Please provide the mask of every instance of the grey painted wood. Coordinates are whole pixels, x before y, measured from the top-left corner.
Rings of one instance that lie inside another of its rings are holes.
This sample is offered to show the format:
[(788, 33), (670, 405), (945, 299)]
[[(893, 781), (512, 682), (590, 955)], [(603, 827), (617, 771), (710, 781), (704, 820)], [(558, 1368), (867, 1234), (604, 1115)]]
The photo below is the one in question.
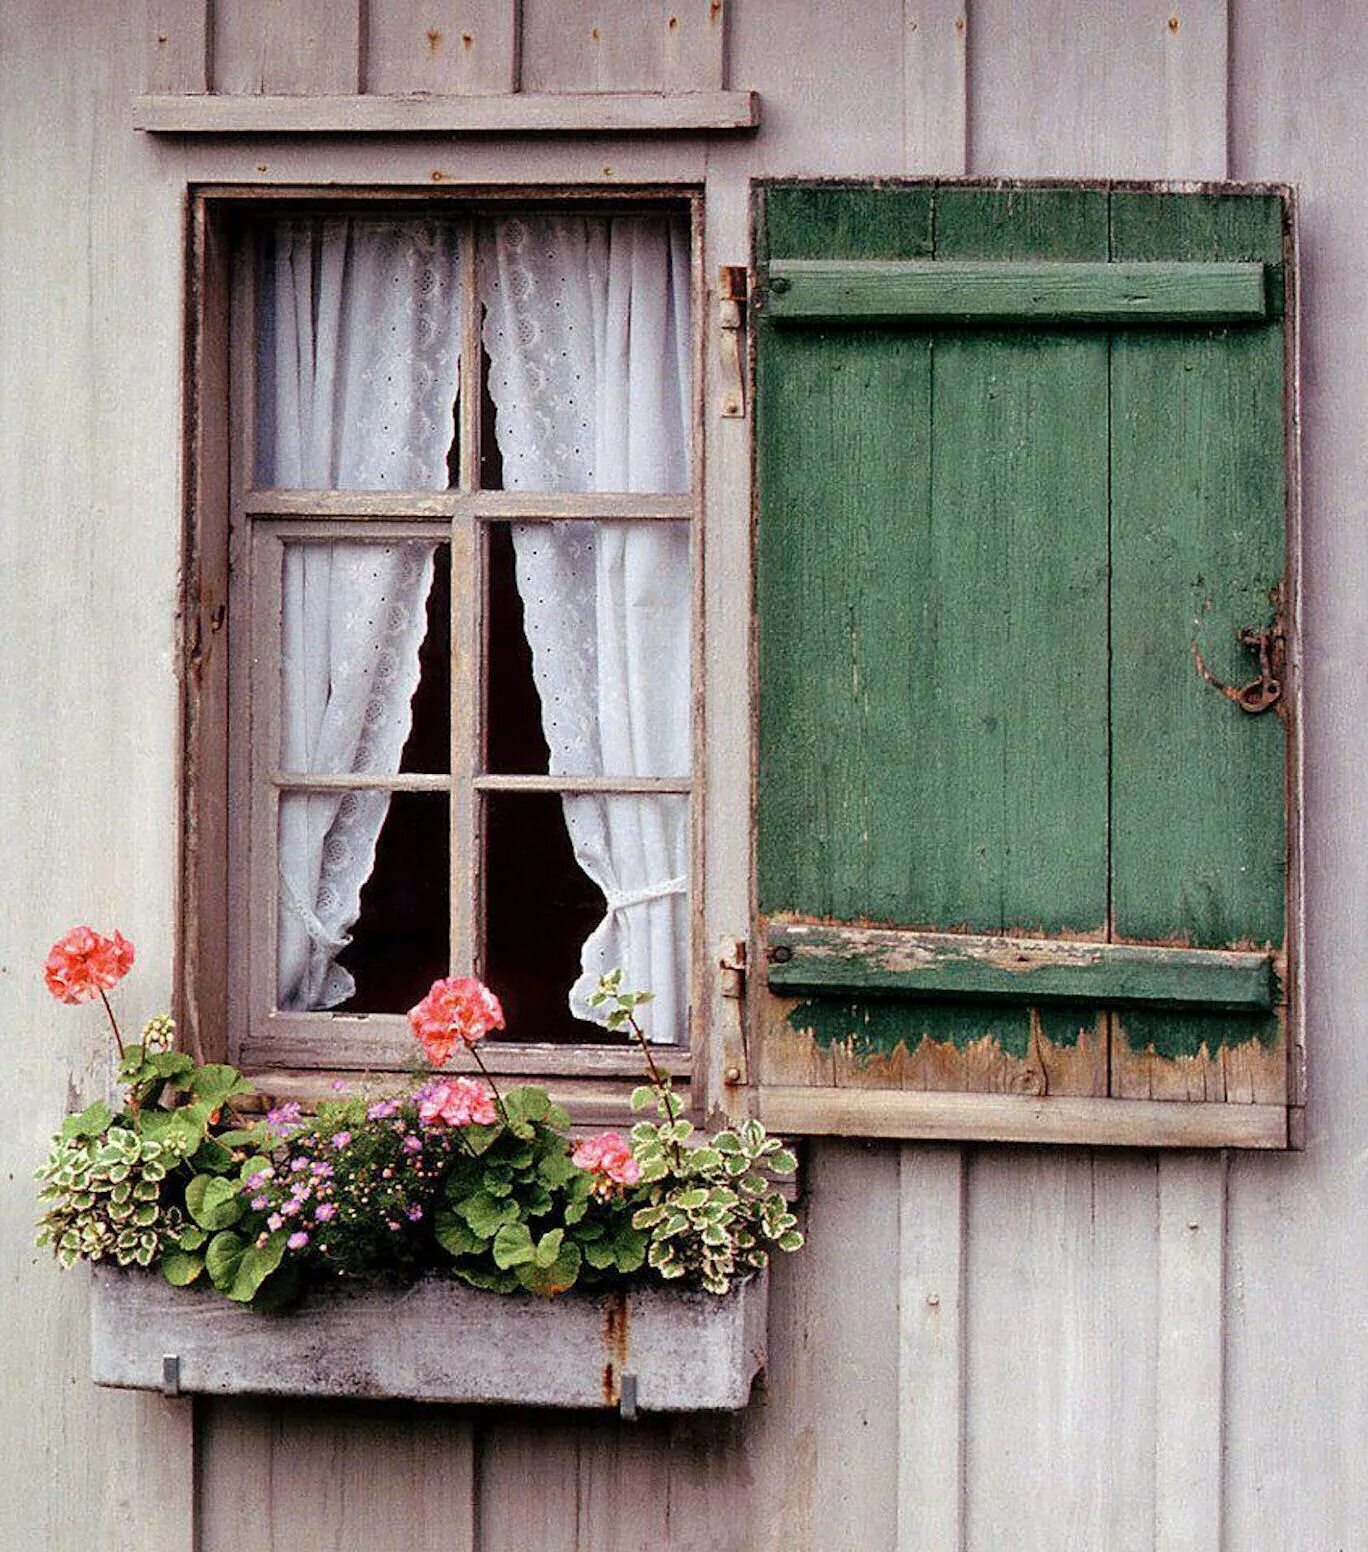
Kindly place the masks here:
[(352, 95), (347, 81), (339, 81), (335, 92), (285, 92), (265, 62), (276, 54), (263, 51), (259, 69), (249, 77), (263, 83), (257, 90), (202, 96), (138, 96), (133, 107), (134, 128), (161, 134), (492, 134), (750, 130), (759, 120), (755, 95), (747, 92), (643, 93), (521, 93), (472, 96)]
[(368, 0), (365, 12), (364, 91), (383, 95), (415, 92), (467, 94), (509, 92), (518, 89), (518, 0)]
[(1368, 687), (1351, 666), (1368, 639), (1362, 602), (1368, 570), (1359, 521), (1368, 474), (1368, 443), (1355, 431), (1368, 413), (1368, 362), (1356, 344), (1368, 271), (1368, 205), (1353, 138), (1368, 50), (1365, 30), (1330, 0), (1303, 0), (1295, 16), (1267, 0), (1240, 0), (1232, 24), (1231, 174), (1255, 177), (1276, 166), (1297, 188), (1303, 226), (1302, 379), (1305, 563), (1306, 951), (1308, 1065), (1307, 1151), (1279, 1172), (1233, 1162), (1229, 1182), (1229, 1295), (1226, 1349), (1224, 1546), (1232, 1551), (1256, 1544), (1276, 1552), (1356, 1544), (1368, 1522), (1368, 1477), (1355, 1457), (1353, 1441), (1368, 1429), (1368, 1335), (1361, 1296), (1368, 1246), (1363, 1201), (1364, 1095), (1368, 1093), (1368, 984), (1363, 955), (1344, 938), (1368, 896), (1368, 807), (1362, 775)]
[(91, 1374), (98, 1385), (132, 1389), (161, 1389), (165, 1355), (177, 1355), (180, 1388), (185, 1394), (376, 1398), (449, 1403), (614, 1408), (621, 1398), (624, 1375), (634, 1375), (640, 1411), (736, 1410), (746, 1404), (753, 1379), (764, 1363), (767, 1286), (763, 1275), (722, 1296), (644, 1285), (616, 1295), (569, 1294), (556, 1299), (493, 1295), (455, 1283), (427, 1281), (402, 1290), (340, 1286), (317, 1290), (298, 1309), (266, 1319), (205, 1289), (175, 1290), (158, 1275), (95, 1267), (91, 1295)]
[(218, 0), (209, 7), (212, 20), (213, 86), (215, 93), (302, 96), (349, 93), (359, 90), (361, 57), (360, 0)]
[(522, 0), (522, 88), (533, 92), (680, 91), (720, 90), (723, 86), (727, 16), (727, 0)]
[(209, 89), (209, 22), (206, 0), (148, 0), (146, 20), (147, 66), (142, 88), (151, 93), (204, 92)]

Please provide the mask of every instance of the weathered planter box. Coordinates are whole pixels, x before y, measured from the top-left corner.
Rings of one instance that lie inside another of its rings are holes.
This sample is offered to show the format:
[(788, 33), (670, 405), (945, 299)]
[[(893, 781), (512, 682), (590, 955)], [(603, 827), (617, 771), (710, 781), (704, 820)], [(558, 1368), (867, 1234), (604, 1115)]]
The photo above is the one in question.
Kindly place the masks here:
[(393, 1398), (446, 1403), (498, 1403), (556, 1407), (620, 1407), (625, 1416), (640, 1411), (738, 1410), (746, 1405), (754, 1376), (764, 1366), (768, 1283), (762, 1275), (724, 1297), (648, 1286), (610, 1295), (568, 1294), (553, 1298), (485, 1293), (458, 1283), (430, 1280), (405, 1291), (338, 1286), (312, 1292), (300, 1308), (277, 1316), (253, 1313), (207, 1290), (173, 1288), (157, 1274), (93, 1267), (91, 1364), (94, 1383), (106, 1386), (200, 1394)]

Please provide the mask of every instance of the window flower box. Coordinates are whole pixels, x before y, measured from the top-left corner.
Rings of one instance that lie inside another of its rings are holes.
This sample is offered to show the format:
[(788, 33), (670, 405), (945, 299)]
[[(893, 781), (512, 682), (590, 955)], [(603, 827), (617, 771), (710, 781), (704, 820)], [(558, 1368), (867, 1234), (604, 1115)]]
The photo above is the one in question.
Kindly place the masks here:
[(200, 1289), (172, 1288), (160, 1275), (101, 1264), (92, 1268), (91, 1377), (102, 1386), (198, 1394), (386, 1398), (445, 1403), (612, 1408), (658, 1412), (741, 1409), (765, 1360), (767, 1278), (762, 1272), (723, 1295), (644, 1284), (605, 1294), (575, 1291), (553, 1298), (487, 1292), (432, 1278), (404, 1290), (341, 1285), (315, 1288), (301, 1306), (285, 1314), (264, 1315)]

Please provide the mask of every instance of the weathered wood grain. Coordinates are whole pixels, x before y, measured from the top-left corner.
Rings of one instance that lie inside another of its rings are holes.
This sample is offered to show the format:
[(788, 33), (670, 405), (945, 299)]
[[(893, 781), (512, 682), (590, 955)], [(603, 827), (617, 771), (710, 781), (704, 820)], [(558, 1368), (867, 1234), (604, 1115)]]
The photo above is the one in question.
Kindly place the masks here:
[(323, 1552), (366, 1552), (398, 1543), (417, 1552), (475, 1552), (476, 1498), (471, 1423), (456, 1410), (358, 1402), (339, 1408), (335, 1403), (219, 1399), (201, 1402), (199, 1503), (201, 1512), (200, 1552), (226, 1552), (249, 1547), (256, 1552), (285, 1552), (304, 1546)]
[(1158, 1166), (1158, 1345), (1156, 1363), (1155, 1552), (1222, 1552), (1222, 1441), (1224, 1382), (1226, 1157), (1195, 1157), (1179, 1153), (1160, 1158)]
[(1064, 1548), (1106, 1548), (1108, 1552), (1150, 1552), (1154, 1544), (1155, 1434), (1163, 1424), (1156, 1408), (1156, 1163), (1147, 1154), (1101, 1155), (1085, 1151), (980, 1150), (973, 1154), (967, 1185), (968, 1227), (966, 1307), (966, 1544), (976, 1552), (1060, 1552)]
[(903, 144), (902, 171), (910, 175), (946, 174), (955, 176), (966, 172), (968, 105), (966, 84), (968, 17), (964, 0), (904, 0), (902, 20), (903, 42)]
[(617, 1407), (624, 1373), (637, 1376), (637, 1404), (641, 1411), (734, 1410), (745, 1405), (764, 1357), (767, 1286), (762, 1274), (724, 1296), (646, 1285), (602, 1296), (569, 1293), (557, 1299), (495, 1294), (435, 1279), (404, 1289), (340, 1286), (317, 1289), (297, 1310), (269, 1317), (230, 1303), (209, 1289), (174, 1289), (157, 1274), (101, 1267), (94, 1269), (91, 1310), (91, 1373), (97, 1384), (130, 1389), (161, 1389), (165, 1353), (179, 1357), (179, 1388), (186, 1394), (389, 1398), (412, 1401), (574, 1407)]
[(727, 0), (522, 0), (522, 83), (525, 90), (540, 92), (669, 91), (720, 90), (724, 84)]
[(765, 308), (775, 320), (801, 323), (889, 324), (894, 323), (982, 324), (990, 322), (1104, 324), (1221, 323), (1263, 319), (1269, 311), (1263, 264), (1152, 262), (1071, 263), (772, 259)]
[(270, 133), (335, 135), (373, 133), (414, 134), (486, 134), (734, 131), (754, 129), (759, 121), (759, 105), (754, 93), (744, 92), (537, 94), (526, 92), (489, 96), (349, 95), (344, 82), (330, 91), (310, 94), (242, 90), (200, 97), (140, 96), (133, 101), (133, 128), (153, 133), (183, 135)]
[[(1111, 406), (1112, 468), (1112, 917), (1115, 936), (1130, 941), (1175, 941), (1203, 947), (1282, 946), (1285, 936), (1285, 752), (1282, 722), (1276, 714), (1247, 715), (1216, 691), (1198, 669), (1236, 685), (1257, 676), (1257, 663), (1237, 639), (1240, 628), (1263, 629), (1280, 612), (1285, 561), (1283, 388), (1284, 344), (1279, 323), (1248, 328), (1116, 335), (1112, 348)], [(1160, 251), (1189, 258), (1282, 261), (1282, 205), (1276, 196), (1142, 196), (1118, 190), (1112, 195), (1112, 246), (1116, 257), (1149, 259)], [(1274, 1090), (1257, 1096), (1275, 1102), (1285, 1097), (1285, 1049), (1278, 1019), (1254, 1024), (1130, 1015), (1116, 1021), (1112, 1086), (1120, 1095), (1151, 1091), (1164, 1079), (1151, 1062), (1131, 1079), (1130, 1052), (1194, 1059), (1205, 1048), (1200, 1093), (1221, 1096), (1220, 1048), (1255, 1043), (1269, 1052)], [(1192, 1072), (1178, 1078), (1183, 1097), (1193, 1095)]]
[(1248, 1010), (1269, 1009), (1274, 998), (1271, 954), (1136, 947), (1118, 944), (929, 933), (779, 921), (767, 924), (767, 985), (779, 994), (939, 994), (967, 999), (1034, 1003), (1061, 1002)]
[(1156, 1148), (1224, 1148), (1279, 1149), (1287, 1146), (1287, 1114), (1284, 1106), (1251, 1104), (1188, 1104), (1068, 1095), (1034, 1097), (1024, 1094), (892, 1091), (833, 1088), (761, 1086), (756, 1097), (759, 1117), (774, 1131), (803, 1135), (961, 1140), (975, 1142), (1070, 1143), (1100, 1146)]
[[(361, 55), (360, 0), (229, 0), (209, 7), (212, 23), (213, 90), (230, 101), (235, 94), (279, 95), (304, 99), (359, 91)], [(209, 110), (220, 98), (200, 98), (198, 107)]]
[(965, 1354), (967, 1217), (966, 1212), (966, 1149), (906, 1146), (899, 1155), (898, 1311), (899, 1315), (898, 1552), (930, 1547), (957, 1552), (963, 1547), (966, 1438)]
[(383, 95), (422, 92), (437, 94), (479, 94), (517, 91), (519, 61), (518, 0), (368, 0), (365, 9), (365, 92)]
[(147, 60), (143, 88), (150, 93), (202, 93), (209, 90), (209, 21), (207, 0), (146, 0)]

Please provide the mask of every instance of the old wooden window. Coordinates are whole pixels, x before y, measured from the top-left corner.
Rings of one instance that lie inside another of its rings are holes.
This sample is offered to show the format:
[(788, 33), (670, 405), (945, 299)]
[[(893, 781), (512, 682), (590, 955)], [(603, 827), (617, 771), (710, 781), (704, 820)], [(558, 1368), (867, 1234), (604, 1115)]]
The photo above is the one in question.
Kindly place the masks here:
[[(696, 489), (696, 207), (688, 197), (538, 198), (234, 199), (229, 191), (200, 201), (197, 228), (203, 268), (195, 536), (200, 618), (228, 637), (230, 670), (202, 665), (189, 705), (193, 773), (187, 957), (192, 1019), (206, 1044), (226, 1011), (226, 1055), (282, 1091), (321, 1089), (338, 1075), (411, 1066), (414, 1050), (403, 1014), (440, 974), (477, 972), (503, 997), (509, 1028), (488, 1053), (492, 1071), (555, 1080), (587, 1116), (612, 1111), (640, 1060), (595, 1022), (586, 1001), (600, 970), (622, 964), (630, 982), (656, 991), (647, 1026), (666, 1066), (687, 1077), (691, 991)], [(226, 614), (206, 613), (209, 595), (226, 586)]]
[(791, 1131), (1282, 1147), (1300, 1101), (1296, 977), (1296, 830), (1284, 806), (1295, 795), (1295, 546), (1289, 539), (1291, 234), (1286, 190), (824, 184), (763, 185), (757, 194), (758, 822), (753, 1038), (761, 1117)]

